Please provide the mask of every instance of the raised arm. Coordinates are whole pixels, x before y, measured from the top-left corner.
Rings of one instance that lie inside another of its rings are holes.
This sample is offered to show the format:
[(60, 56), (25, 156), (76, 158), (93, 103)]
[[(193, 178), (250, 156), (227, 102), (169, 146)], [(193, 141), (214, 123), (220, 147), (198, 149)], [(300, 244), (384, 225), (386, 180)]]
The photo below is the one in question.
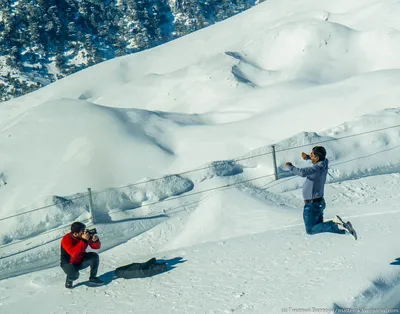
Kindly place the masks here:
[(302, 153), (301, 155), (303, 160), (310, 160), (311, 159), (309, 155), (303, 152)]
[(294, 167), (293, 165), (289, 165), (288, 168), (293, 174), (303, 177), (306, 177), (318, 171), (318, 167), (314, 165), (314, 166), (311, 167), (301, 168)]

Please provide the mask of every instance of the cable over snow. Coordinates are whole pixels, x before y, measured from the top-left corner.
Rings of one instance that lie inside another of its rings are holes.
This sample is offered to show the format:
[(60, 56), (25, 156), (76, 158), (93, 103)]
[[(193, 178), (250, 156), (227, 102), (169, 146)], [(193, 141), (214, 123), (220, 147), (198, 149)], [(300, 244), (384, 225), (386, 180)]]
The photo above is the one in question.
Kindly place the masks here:
[[(74, 311), (72, 304), (91, 312), (202, 313), (279, 313), (285, 308), (399, 307), (397, 299), (399, 270), (397, 266), (400, 213), (399, 209), (400, 63), (400, 1), (270, 0), (232, 18), (164, 45), (136, 54), (107, 61), (70, 76), (33, 93), (0, 105), (0, 308), (3, 313), (49, 313)], [(337, 214), (352, 222), (359, 235), (357, 243), (350, 237), (331, 234), (308, 236), (303, 227), (301, 189), (304, 179), (289, 175), (283, 165), (289, 160), (301, 168), (308, 165), (300, 156), (320, 143), (327, 148), (331, 167), (326, 188), (326, 221)], [(75, 219), (91, 225), (87, 187), (92, 189), (97, 230), (102, 241), (100, 274), (107, 284), (93, 290), (83, 283), (88, 273), (83, 271), (75, 289), (65, 292), (63, 272), (58, 265), (59, 241)], [(127, 263), (144, 261), (154, 256), (169, 263), (169, 271), (153, 278), (133, 281), (113, 279), (112, 270)], [(279, 180), (275, 181), (271, 144), (276, 148)]]

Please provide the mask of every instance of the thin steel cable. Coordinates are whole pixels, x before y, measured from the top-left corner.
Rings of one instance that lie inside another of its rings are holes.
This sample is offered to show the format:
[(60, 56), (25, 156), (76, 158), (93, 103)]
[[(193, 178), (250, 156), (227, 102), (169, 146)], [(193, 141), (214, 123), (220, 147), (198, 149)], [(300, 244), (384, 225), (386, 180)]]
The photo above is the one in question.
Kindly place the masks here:
[[(325, 143), (333, 141), (337, 141), (349, 138), (382, 131), (386, 130), (400, 127), (400, 125), (396, 125), (392, 126), (368, 131), (364, 132), (341, 137), (322, 141), (315, 142), (279, 150), (276, 150), (276, 153), (287, 151), (312, 145)], [(61, 203), (70, 201), (82, 198), (88, 195), (83, 195), (78, 197), (62, 201), (49, 205), (12, 215), (5, 217), (0, 218), (0, 222), (1, 221), (19, 216), (37, 211), (57, 205)], [(144, 184), (161, 180), (165, 178), (165, 176), (159, 178), (147, 180), (148, 181), (139, 182), (115, 188), (110, 188), (95, 192), (92, 192), (92, 195), (96, 195), (112, 190), (117, 190), (122, 189), (128, 187)], [(267, 155), (272, 154), (272, 151), (267, 153), (263, 153), (247, 157), (232, 159), (234, 162), (246, 160), (255, 158)], [(208, 169), (214, 167), (214, 165), (211, 165), (204, 167), (190, 170), (175, 174), (169, 174), (172, 175), (181, 175), (199, 171)]]
[(337, 141), (353, 137), (369, 134), (386, 130), (400, 127), (400, 125), (394, 125), (396, 126), (392, 126), (379, 129), (372, 130), (360, 133), (349, 135), (332, 139), (316, 142), (308, 144), (301, 145), (288, 148), (279, 150), (276, 150), (276, 153), (295, 149), (309, 146), (311, 145), (320, 144), (333, 141)]
[[(55, 228), (56, 229), (47, 230), (37, 235), (36, 236), (36, 237), (44, 235), (60, 230), (70, 228), (70, 224), (66, 225), (65, 225)], [(6, 247), (15, 245), (28, 241), (32, 241), (32, 238), (25, 238), (17, 242), (14, 242), (0, 246), (1, 250), (2, 249)], [(59, 239), (63, 238), (62, 237), (58, 237), (56, 238), (44, 243), (41, 243), (41, 245), (43, 245), (56, 240)], [(8, 257), (12, 255), (14, 255), (17, 253), (12, 253), (12, 254), (5, 256), (0, 256), (0, 259)], [(81, 221), (83, 223), (89, 222), (92, 220), (90, 219), (86, 219)], [(86, 226), (90, 226), (90, 224)]]
[(182, 195), (175, 197), (162, 200), (145, 204), (131, 209), (134, 209), (146, 207), (157, 204), (183, 198), (208, 192), (225, 188), (239, 184), (249, 182), (263, 178), (274, 176), (274, 174), (268, 174), (270, 175), (266, 175), (250, 179), (232, 183), (221, 186), (208, 189), (200, 191)]
[[(390, 148), (373, 153), (365, 156), (361, 156), (351, 159), (331, 164), (328, 169), (335, 169), (331, 167), (355, 161), (356, 160), (370, 157), (377, 154), (382, 153), (393, 150), (399, 148), (400, 148), (400, 145), (397, 145)], [(297, 178), (299, 177), (295, 175), (293, 175), (293, 176), (280, 179), (281, 180), (273, 181), (269, 182), (260, 188), (265, 190), (275, 186)], [(338, 182), (342, 181), (344, 180), (338, 180), (328, 173), (330, 177)], [(269, 184), (274, 183), (276, 184), (271, 185)]]
[[(200, 168), (198, 168), (178, 173), (166, 175), (166, 176), (161, 177), (131, 184), (126, 185), (114, 188), (110, 188), (94, 192), (92, 192), (92, 195), (96, 195), (107, 192), (111, 190), (117, 190), (125, 188), (134, 186), (141, 185), (161, 180), (168, 176), (174, 176), (172, 175), (178, 176), (186, 174), (204, 170), (209, 169), (215, 167), (215, 165), (211, 165)], [(262, 153), (255, 155), (228, 160), (226, 161), (231, 161), (235, 162), (240, 161), (256, 158), (258, 157), (272, 154), (272, 152), (268, 152), (266, 153)]]
[(62, 203), (69, 202), (74, 200), (83, 198), (89, 195), (81, 195), (81, 196), (73, 198), (60, 201), (53, 204), (52, 204), (37, 208), (27, 211), (12, 215), (5, 217), (0, 218), (0, 222), (1, 221), (19, 216), (37, 211), (54, 206)]
[[(227, 188), (243, 183), (248, 182), (271, 176), (274, 176), (274, 174), (269, 174), (271, 175), (266, 175), (254, 178), (228, 184), (221, 186), (208, 189), (192, 193), (179, 196), (173, 198), (167, 199), (162, 200), (146, 204), (133, 208), (132, 207), (132, 211), (134, 209), (142, 208), (161, 203), (174, 200), (183, 198), (208, 192), (221, 190)], [(38, 235), (38, 236), (56, 231), (67, 227), (63, 226), (62, 226), (55, 229), (49, 230), (42, 233)], [(21, 240), (15, 243), (11, 243), (0, 247), (1, 248), (12, 245), (20, 243), (24, 241), (29, 240), (29, 238)], [(109, 218), (109, 214), (102, 214), (98, 215), (95, 215), (95, 219), (103, 216), (108, 216)], [(127, 211), (117, 210), (112, 212), (114, 213), (123, 212)], [(88, 219), (84, 221), (90, 221), (90, 219)], [(4, 257), (0, 257), (3, 258), (8, 257), (6, 256)], [(181, 204), (180, 207), (182, 206)]]
[[(262, 176), (225, 185), (205, 190), (183, 195), (174, 198), (162, 200), (132, 208), (132, 210), (134, 209), (146, 207), (168, 201), (174, 200), (208, 192), (215, 191), (214, 193), (211, 193), (202, 199), (198, 201), (191, 202), (190, 204), (180, 205), (171, 209), (172, 210), (183, 207), (192, 205), (196, 203), (200, 204), (201, 202), (205, 201), (208, 197), (212, 195), (217, 191), (229, 188), (236, 185), (243, 183), (249, 182), (263, 178), (274, 176), (274, 174), (270, 174)], [(400, 145), (396, 145), (396, 146), (365, 156), (358, 157), (353, 159), (332, 164), (332, 166), (335, 166), (356, 160), (362, 158), (366, 158), (376, 154), (392, 150), (400, 147)], [(272, 181), (261, 187), (262, 191), (271, 188), (276, 185), (295, 179), (298, 176), (294, 176), (289, 178), (286, 178), (280, 182)], [(53, 232), (62, 229), (67, 228), (66, 226), (62, 226), (55, 229), (49, 230), (42, 233), (37, 236), (39, 236)], [(20, 243), (32, 239), (28, 238), (17, 242), (4, 245), (0, 247), (1, 248)], [(109, 216), (109, 214), (102, 214), (100, 215), (96, 215), (95, 218), (98, 218), (104, 216)], [(111, 213), (126, 212), (121, 210), (116, 210)], [(87, 222), (91, 221), (91, 219), (87, 219), (81, 222)], [(332, 175), (328, 173), (334, 180), (336, 179)], [(272, 183), (275, 182), (275, 184), (267, 186)], [(0, 257), (1, 258), (5, 258), (9, 256)], [(147, 218), (145, 217), (137, 217), (140, 218)], [(150, 219), (151, 217), (146, 216)], [(50, 207), (49, 205), (45, 207)], [(82, 196), (78, 198), (82, 198)]]

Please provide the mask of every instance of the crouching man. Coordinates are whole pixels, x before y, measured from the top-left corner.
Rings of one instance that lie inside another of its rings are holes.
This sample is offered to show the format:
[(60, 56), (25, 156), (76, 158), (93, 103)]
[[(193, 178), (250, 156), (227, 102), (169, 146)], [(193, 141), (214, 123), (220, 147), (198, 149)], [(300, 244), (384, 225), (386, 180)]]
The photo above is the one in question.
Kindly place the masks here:
[(86, 252), (87, 247), (89, 246), (93, 249), (100, 249), (101, 244), (99, 238), (96, 234), (91, 234), (85, 229), (86, 227), (82, 222), (74, 222), (71, 226), (71, 232), (67, 234), (62, 238), (61, 245), (61, 260), (60, 265), (67, 276), (65, 286), (67, 288), (72, 288), (73, 281), (79, 279), (79, 271), (90, 266), (90, 273), (89, 282), (94, 285), (102, 285), (105, 283), (97, 277), (97, 273), (99, 265), (99, 255), (94, 252)]

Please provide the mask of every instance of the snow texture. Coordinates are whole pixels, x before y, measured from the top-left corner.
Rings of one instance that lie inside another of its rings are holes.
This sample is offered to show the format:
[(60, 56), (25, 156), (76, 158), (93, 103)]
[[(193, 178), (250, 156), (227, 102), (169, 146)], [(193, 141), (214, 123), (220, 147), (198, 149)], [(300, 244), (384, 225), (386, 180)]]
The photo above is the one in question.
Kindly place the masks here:
[[(400, 173), (399, 159), (400, 135), (400, 58), (400, 1), (269, 0), (228, 20), (150, 50), (105, 62), (70, 76), (28, 95), (0, 104), (0, 312), (5, 313), (70, 313), (78, 311), (97, 313), (279, 313), (285, 310), (319, 308), (333, 310), (352, 308), (380, 309), (374, 313), (388, 313), (388, 309), (400, 309), (399, 299), (400, 283), (398, 240), (400, 235)], [(322, 234), (310, 236), (305, 233), (302, 217), (301, 187), (305, 179), (289, 175), (284, 165), (287, 160), (300, 167), (310, 165), (301, 159), (301, 152), (309, 153), (316, 144), (327, 148), (330, 169), (326, 189), (326, 221), (337, 215), (351, 221), (358, 234), (357, 242), (349, 235)], [(59, 241), (76, 219), (91, 225), (88, 192), (92, 188), (96, 227), (102, 242), (100, 274), (107, 284), (99, 288), (86, 287), (88, 271), (84, 270), (71, 291), (64, 288), (65, 275), (59, 266)], [(151, 278), (132, 280), (114, 279), (114, 268), (134, 262), (143, 262), (154, 256), (168, 264), (169, 271)], [(275, 144), (279, 180), (275, 181), (271, 144)], [(46, 208), (22, 214), (39, 207)]]

